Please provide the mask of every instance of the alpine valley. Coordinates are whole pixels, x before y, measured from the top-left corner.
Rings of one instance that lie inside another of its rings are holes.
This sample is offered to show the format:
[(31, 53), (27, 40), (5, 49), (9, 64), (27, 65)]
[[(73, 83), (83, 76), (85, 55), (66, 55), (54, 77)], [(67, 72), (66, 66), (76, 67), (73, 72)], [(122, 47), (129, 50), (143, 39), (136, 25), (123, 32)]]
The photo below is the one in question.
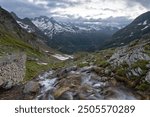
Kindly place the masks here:
[(150, 12), (143, 13), (132, 22), (127, 24), (114, 25), (110, 24), (81, 22), (65, 22), (53, 19), (53, 17), (41, 16), (33, 18), (28, 18), (20, 19), (13, 11), (11, 13), (0, 7), (0, 93), (0, 99), (6, 100), (10, 99), (20, 100), (24, 99), (31, 100), (35, 99), (40, 100), (114, 100), (131, 100), (150, 99)]

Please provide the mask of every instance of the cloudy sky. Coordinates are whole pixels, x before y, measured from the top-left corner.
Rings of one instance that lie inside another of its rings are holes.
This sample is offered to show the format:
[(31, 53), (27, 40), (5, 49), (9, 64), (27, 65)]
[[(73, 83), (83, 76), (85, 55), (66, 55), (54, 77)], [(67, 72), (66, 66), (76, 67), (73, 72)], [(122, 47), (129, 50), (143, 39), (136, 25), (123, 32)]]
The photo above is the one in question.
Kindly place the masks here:
[(116, 18), (119, 19), (124, 18), (129, 19), (133, 19), (139, 15), (149, 10), (150, 10), (150, 0), (0, 0), (0, 5), (7, 10), (15, 12), (18, 16), (23, 18), (26, 17), (34, 17), (44, 15), (51, 17), (59, 18), (64, 19), (68, 18), (92, 20), (90, 19), (94, 20), (92, 21), (99, 19), (108, 19), (110, 18), (115, 20)]

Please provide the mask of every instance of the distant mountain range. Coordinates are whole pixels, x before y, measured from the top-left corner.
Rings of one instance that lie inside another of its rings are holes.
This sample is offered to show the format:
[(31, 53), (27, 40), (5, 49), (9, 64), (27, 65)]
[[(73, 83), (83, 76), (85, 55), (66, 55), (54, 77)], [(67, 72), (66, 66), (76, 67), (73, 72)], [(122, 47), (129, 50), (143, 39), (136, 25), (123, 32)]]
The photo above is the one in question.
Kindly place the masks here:
[(43, 38), (46, 43), (51, 47), (63, 52), (70, 53), (81, 51), (93, 51), (98, 50), (100, 49), (102, 44), (108, 39), (111, 38), (112, 34), (119, 30), (117, 27), (105, 26), (94, 24), (88, 24), (80, 23), (76, 24), (70, 23), (64, 23), (57, 21), (53, 18), (51, 18), (44, 16), (36, 17), (31, 19), (27, 18), (21, 19), (14, 13), (12, 11), (12, 15), (16, 20), (19, 25), (28, 32), (31, 33), (35, 33), (38, 37)]
[(33, 33), (49, 46), (57, 50), (67, 53), (72, 53), (82, 51), (86, 51), (90, 52), (105, 48), (121, 46), (125, 45), (134, 40), (140, 38), (144, 35), (150, 32), (150, 12), (147, 12), (143, 14), (138, 17), (130, 24), (123, 28), (123, 29), (119, 30), (119, 27), (105, 26), (103, 25), (105, 24), (99, 24), (91, 23), (87, 24), (83, 22), (84, 23), (73, 23), (67, 22), (64, 23), (60, 21), (56, 21), (53, 17), (50, 18), (46, 16), (42, 16), (29, 19), (29, 18), (20, 19), (16, 14), (12, 12), (11, 14), (18, 24), (29, 33)]

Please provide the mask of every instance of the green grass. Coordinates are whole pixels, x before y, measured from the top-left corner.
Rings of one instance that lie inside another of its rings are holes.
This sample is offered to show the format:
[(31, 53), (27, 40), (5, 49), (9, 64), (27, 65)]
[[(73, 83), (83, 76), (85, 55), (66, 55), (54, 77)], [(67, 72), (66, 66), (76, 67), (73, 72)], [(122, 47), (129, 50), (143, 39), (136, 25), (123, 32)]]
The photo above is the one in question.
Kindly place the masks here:
[(2, 48), (5, 48), (5, 50), (0, 48), (1, 49), (0, 52), (1, 54), (3, 51), (10, 52), (20, 50), (21, 51), (25, 51), (28, 56), (40, 56), (38, 57), (42, 56), (42, 53), (41, 53), (36, 49), (32, 47), (28, 44), (18, 39), (15, 39), (11, 37), (7, 36), (6, 36), (2, 38), (0, 38), (0, 46), (1, 44)]
[(142, 83), (137, 86), (136, 85), (136, 89), (143, 91), (145, 91), (149, 89), (150, 89), (150, 84), (149, 83), (145, 81), (145, 82)]
[(117, 67), (115, 70), (116, 74), (123, 77), (126, 77), (126, 72), (127, 72), (126, 68), (121, 67)]
[(150, 57), (150, 44), (146, 44), (148, 45), (145, 45), (144, 49), (146, 54), (148, 54)]
[(149, 61), (143, 60), (138, 60), (138, 61), (132, 64), (131, 67), (131, 68), (135, 69), (139, 67), (141, 68), (143, 72), (142, 71), (142, 75), (145, 75), (147, 73), (148, 69), (146, 66), (148, 63), (149, 65)]
[[(7, 33), (2, 34), (0, 30), (1, 35), (0, 36), (0, 56), (4, 55), (8, 53), (16, 52), (20, 51), (18, 52), (25, 52), (27, 56), (27, 58), (34, 58), (40, 60), (45, 61), (47, 62), (48, 60), (51, 61), (50, 59), (52, 58), (49, 58), (42, 53), (37, 49), (33, 48), (32, 46), (25, 42), (21, 40), (17, 39), (16, 39), (13, 37), (9, 35), (7, 35)], [(49, 66), (50, 65), (38, 65), (36, 61), (28, 61), (27, 59), (26, 64), (26, 74), (24, 80), (25, 81), (30, 80), (35, 77), (43, 71), (46, 70), (48, 70)]]
[(48, 70), (49, 66), (47, 65), (40, 65), (36, 63), (38, 62), (32, 61), (27, 61), (26, 64), (26, 74), (24, 80), (25, 81), (31, 80), (32, 79), (37, 76), (43, 71), (44, 71)]

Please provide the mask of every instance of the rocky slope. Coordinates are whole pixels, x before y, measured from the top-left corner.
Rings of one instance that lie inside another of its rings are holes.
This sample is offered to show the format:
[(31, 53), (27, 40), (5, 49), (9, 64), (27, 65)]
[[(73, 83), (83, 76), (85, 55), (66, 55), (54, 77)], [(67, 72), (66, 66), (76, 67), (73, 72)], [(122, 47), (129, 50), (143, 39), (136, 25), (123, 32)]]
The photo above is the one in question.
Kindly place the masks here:
[[(0, 8), (0, 53), (0, 68), (1, 66), (0, 74), (1, 86), (10, 82), (5, 79), (6, 76), (9, 76), (11, 83), (12, 83), (11, 79), (15, 79), (14, 77), (18, 78), (19, 76), (22, 80), (22, 77), (24, 76), (16, 74), (16, 72), (19, 73), (25, 74), (25, 73), (21, 73), (26, 71), (26, 73), (25, 77), (23, 80), (25, 81), (34, 77), (40, 72), (43, 70), (47, 69), (47, 66), (49, 65), (44, 65), (40, 63), (46, 63), (51, 60), (52, 62), (57, 61), (54, 57), (50, 56), (53, 55), (55, 51), (49, 47), (43, 42), (41, 38), (32, 33), (29, 33), (20, 26), (12, 16), (11, 14), (2, 8)], [(27, 61), (22, 65), (17, 58), (18, 58), (18, 54), (16, 53), (21, 53), (23, 52), (27, 57)], [(25, 67), (26, 65), (26, 70), (22, 70), (17, 63), (17, 60), (19, 64)], [(14, 56), (16, 56), (16, 59), (15, 57), (11, 59), (11, 54)], [(6, 58), (9, 58), (4, 61), (2, 60)], [(17, 80), (13, 81), (16, 82)], [(15, 73), (10, 73), (13, 72)]]
[[(32, 33), (29, 33), (20, 26), (13, 18), (8, 12), (1, 8), (0, 11), (0, 57), (3, 58), (7, 54), (9, 59), (0, 64), (2, 69), (0, 72), (0, 99), (37, 99), (41, 100), (46, 99), (60, 99), (74, 100), (78, 99), (85, 100), (117, 99), (150, 99), (150, 34), (148, 33), (141, 38), (125, 46), (117, 48), (112, 48), (91, 53), (77, 53), (72, 56), (59, 53), (59, 54), (47, 47), (44, 42)], [(26, 67), (25, 77), (26, 78), (22, 79), (23, 73), (22, 74), (23, 69), (17, 68), (23, 64), (15, 65), (20, 61), (13, 59), (9, 62), (10, 57), (7, 53), (15, 52), (15, 53), (20, 51), (25, 53), (27, 57), (26, 63), (22, 66)], [(15, 79), (14, 76), (18, 79), (18, 74), (14, 74), (10, 72), (10, 69), (14, 70), (14, 72), (20, 73), (21, 80)], [(10, 75), (10, 79), (13, 79), (17, 82), (12, 82), (11, 80), (7, 82), (5, 73)], [(6, 63), (11, 63), (7, 65)]]
[(113, 47), (125, 45), (134, 40), (139, 39), (144, 35), (150, 33), (150, 12), (147, 12), (143, 14), (138, 17), (130, 24), (124, 28), (118, 31), (114, 34), (113, 35), (111, 40), (107, 42), (106, 46), (109, 47)]
[[(120, 100), (124, 99), (128, 100), (137, 99), (150, 99), (150, 42), (149, 35), (148, 38), (144, 38), (137, 41), (132, 41), (129, 45), (119, 48), (113, 49), (109, 49), (93, 53), (82, 53), (74, 55), (74, 59), (66, 61), (61, 67), (51, 68), (46, 72), (44, 72), (22, 86), (21, 93), (20, 92), (20, 88), (17, 93), (21, 99), (26, 99), (51, 100), (56, 99), (60, 100), (64, 99), (69, 100), (78, 100), (76, 99), (85, 100), (96, 100), (111, 99)], [(4, 98), (4, 95), (1, 94), (0, 97), (3, 99), (8, 99), (11, 97)], [(15, 96), (11, 96), (12, 99), (19, 99)]]

